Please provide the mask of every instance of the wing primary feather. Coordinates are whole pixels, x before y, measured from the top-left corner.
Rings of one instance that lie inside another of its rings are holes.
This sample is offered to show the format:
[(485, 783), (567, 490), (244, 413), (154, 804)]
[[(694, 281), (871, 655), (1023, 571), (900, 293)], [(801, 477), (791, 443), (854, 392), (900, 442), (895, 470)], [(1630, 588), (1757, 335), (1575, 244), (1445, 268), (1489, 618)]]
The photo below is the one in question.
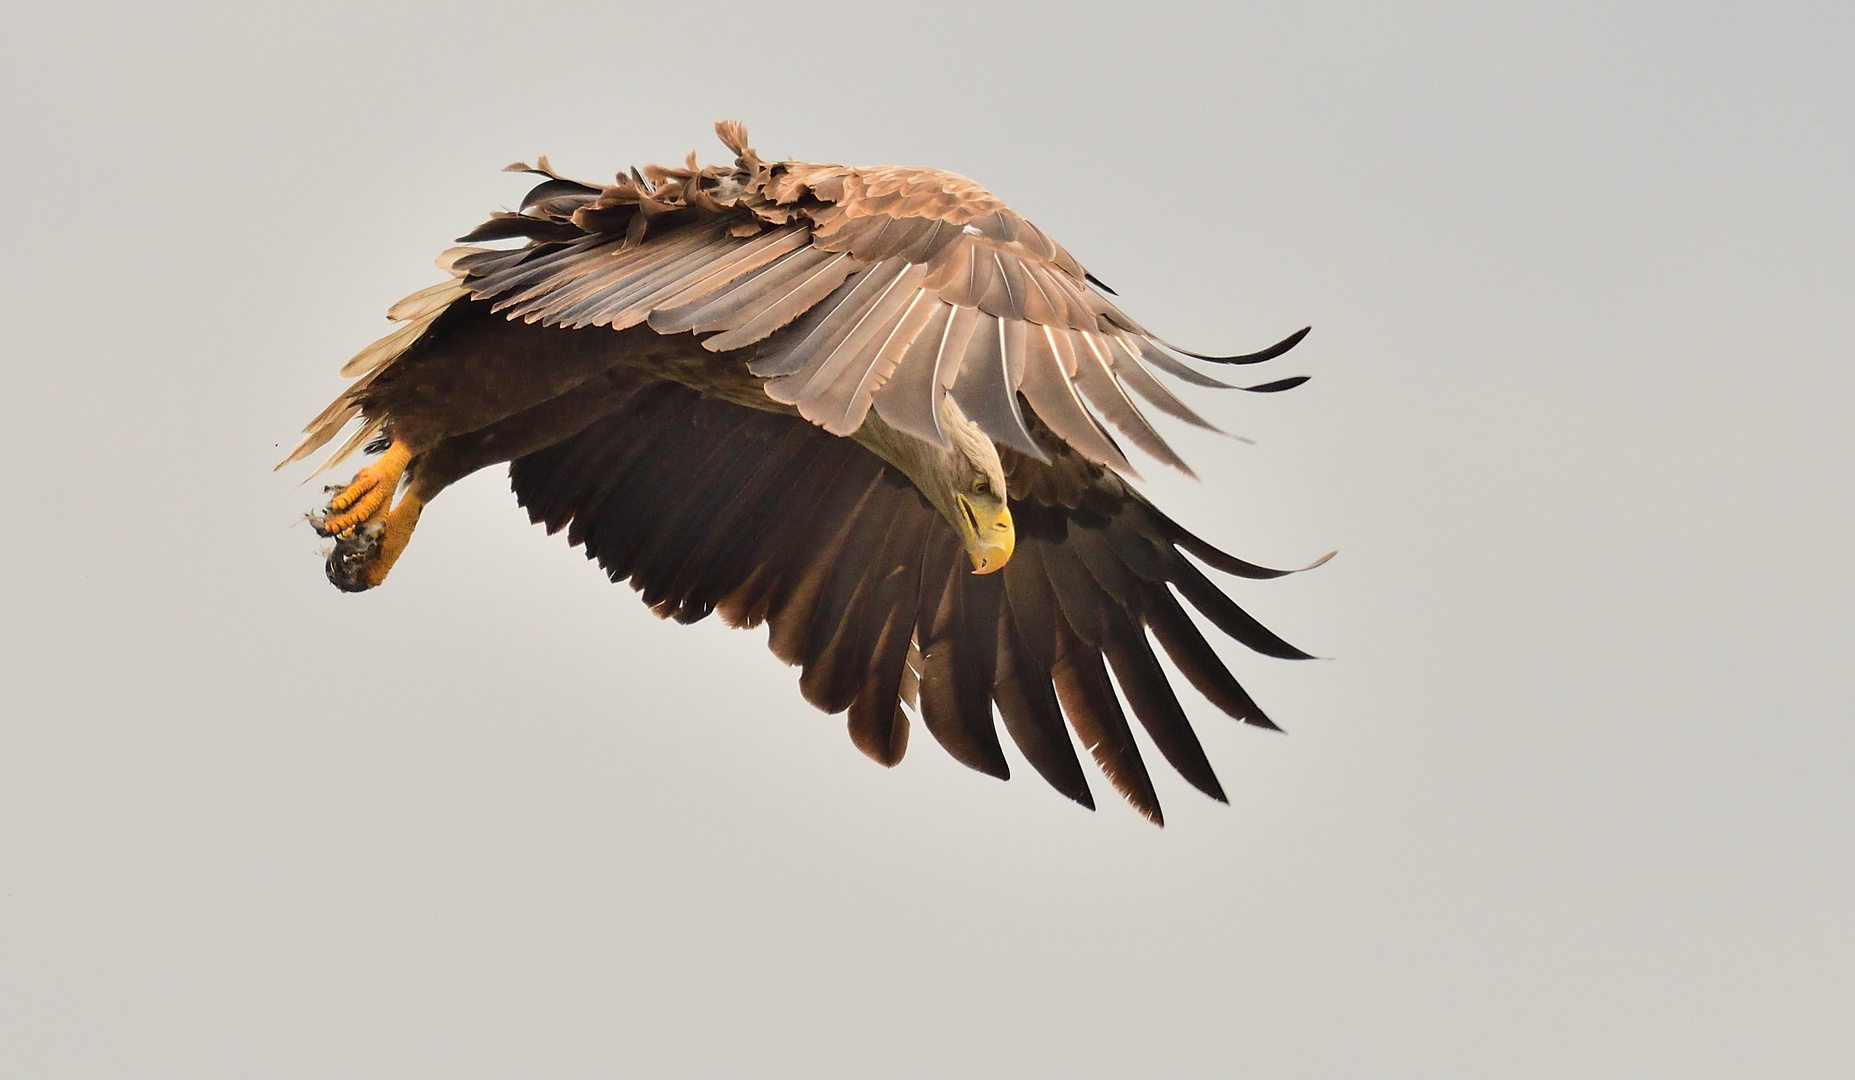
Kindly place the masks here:
[(753, 472), (730, 503), (711, 520), (705, 538), (690, 548), (677, 575), (688, 582), (680, 595), (683, 605), (705, 613), (714, 609), (722, 596), (740, 587), (753, 571), (756, 553), (763, 535), (762, 522), (779, 519), (778, 508), (817, 458), (822, 447), (806, 429), (787, 425), (774, 425), (762, 422), (763, 427), (784, 427), (777, 440), (756, 457)]
[(1145, 630), (1118, 607), (1110, 604), (1102, 648), (1127, 703), (1164, 757), (1193, 786), (1217, 802), (1229, 802), (1216, 774), (1147, 640)]
[[(1056, 601), (1042, 567), (1041, 542), (1026, 537), (1019, 540), (1016, 552), (1002, 572), (1012, 621), (1020, 639), (1033, 659), (1047, 672), (1056, 664), (1055, 624), (1057, 616)], [(1014, 517), (1022, 519), (1025, 506), (1013, 500)]]
[(1138, 355), (1145, 361), (1182, 380), (1195, 385), (1223, 389), (1234, 389), (1232, 385), (1198, 372), (1163, 351), (1146, 338), (1124, 334), (1118, 337), (1128, 349)]
[(1094, 352), (1084, 337), (1083, 348), (1076, 348), (1076, 334), (1046, 327), (1044, 331), (1052, 337), (1054, 345), (1070, 352), (1075, 358), (1074, 384), (1095, 408), (1096, 412), (1105, 417), (1146, 453), (1187, 475), (1195, 478), (1195, 474), (1180, 456), (1174, 452), (1147, 420), (1114, 377), (1108, 363)]
[(899, 571), (886, 574), (878, 587), (877, 602), (886, 613), (863, 681), (849, 710), (847, 723), (853, 742), (865, 753), (886, 766), (898, 762), (906, 746), (908, 719), (900, 704), (905, 696), (903, 687), (908, 671), (923, 571), (937, 537), (916, 506), (916, 519), (901, 534), (918, 538)]
[(1239, 387), (1239, 389), (1253, 393), (1275, 393), (1289, 390), (1304, 384), (1310, 380), (1310, 376), (1296, 376), (1250, 386)]
[(1230, 672), (1216, 652), (1165, 585), (1155, 584), (1143, 589), (1141, 608), (1145, 622), (1175, 665), (1204, 697), (1228, 715), (1251, 725), (1273, 730), (1281, 730), (1260, 708)]
[(597, 235), (542, 252), (523, 262), (488, 276), (468, 281), (474, 298), (494, 301), (492, 310), (501, 311), (516, 308), (561, 289), (566, 279), (587, 288), (605, 280), (596, 275), (634, 273), (639, 265), (695, 242), (699, 238), (694, 232), (675, 234), (653, 245), (639, 248), (628, 248), (608, 237)]
[(758, 235), (745, 243), (730, 233), (674, 266), (628, 289), (623, 302), (624, 310), (600, 321), (621, 328), (654, 316), (661, 309), (693, 306), (753, 270), (766, 265), (803, 244), (806, 236), (802, 231), (787, 230)]
[(1097, 338), (1107, 345), (1111, 369), (1122, 383), (1168, 414), (1206, 430), (1222, 432), (1189, 408), (1147, 370), (1137, 353), (1128, 351), (1124, 343), (1117, 338), (1090, 332), (1085, 337), (1092, 349), (1098, 348)]
[[(859, 408), (858, 402), (872, 403), (876, 393), (892, 380), (898, 367), (924, 329), (943, 307), (924, 290), (917, 288), (908, 299), (906, 309), (892, 325), (850, 396), (842, 423), (850, 423), (852, 410)], [(858, 413), (850, 430), (854, 431), (861, 424), (862, 414)]]
[[(940, 594), (921, 646), (922, 668), (919, 692), (923, 722), (951, 756), (974, 770), (1005, 780), (1010, 773), (992, 721), (990, 692), (992, 687), (998, 605), (998, 583), (966, 573), (957, 550), (943, 563)], [(983, 636), (972, 628), (984, 627)]]
[(1048, 670), (1032, 657), (1009, 618), (999, 618), (997, 625), (997, 657), (993, 697), (1007, 732), (1034, 769), (1058, 792), (1093, 811), (1097, 807), (1072, 742)]
[[(870, 398), (865, 387), (886, 377), (887, 372), (875, 369), (882, 345), (903, 320), (912, 301), (923, 294), (916, 286), (922, 272), (898, 259), (901, 269), (855, 315), (833, 330), (821, 325), (808, 342), (794, 347), (797, 353), (810, 355), (803, 367), (766, 385), (766, 392), (774, 399), (798, 404), (801, 414), (834, 435), (850, 435), (862, 424)], [(778, 362), (777, 356), (767, 358), (769, 365)], [(758, 361), (750, 370), (761, 371)]]
[(834, 435), (847, 436), (859, 429), (866, 418), (875, 390), (885, 383), (893, 371), (895, 361), (922, 324), (916, 313), (927, 310), (926, 291), (913, 287), (920, 274), (904, 273), (879, 305), (874, 306), (857, 331), (846, 338), (808, 380), (800, 412)]
[(524, 289), (558, 271), (561, 265), (573, 262), (598, 249), (611, 248), (615, 255), (619, 250), (615, 239), (604, 234), (580, 235), (571, 241), (546, 243), (491, 256), (472, 256), (459, 263), (470, 271), (466, 282), (477, 299), (489, 299)]
[[(492, 311), (521, 310), (523, 305), (569, 289), (577, 295), (600, 288), (635, 269), (663, 251), (662, 245), (631, 249), (607, 237), (593, 237), (549, 250), (494, 272), (466, 280), (474, 299), (493, 301)], [(686, 235), (663, 243), (680, 243), (691, 238)]]
[(1312, 659), (1311, 655), (1286, 642), (1246, 612), (1187, 561), (1180, 559), (1174, 565), (1170, 579), (1183, 598), (1232, 638), (1259, 653), (1282, 659)]
[(1158, 342), (1171, 350), (1193, 358), (1215, 363), (1239, 365), (1262, 363), (1280, 356), (1293, 348), (1303, 340), (1311, 331), (1311, 326), (1303, 328), (1271, 346), (1253, 353), (1228, 356), (1216, 356), (1202, 354), (1179, 348), (1163, 341)]
[(870, 651), (886, 613), (872, 603), (884, 576), (884, 568), (903, 508), (897, 496), (907, 494), (894, 484), (879, 484), (854, 516), (841, 548), (847, 557), (817, 565), (814, 571), (825, 579), (810, 617), (804, 648), (805, 660), (800, 685), (803, 696), (828, 714), (849, 709), (870, 666)]
[(1026, 273), (1022, 264), (1017, 258), (998, 251), (992, 251), (992, 257), (998, 268), (999, 278), (1005, 294), (1003, 310), (997, 313), (1002, 317), (1009, 317), (1015, 320), (1026, 320), (1030, 318), (1027, 302), (1029, 288)]
[(1113, 785), (1133, 807), (1158, 826), (1164, 826), (1163, 814), (1149, 776), (1099, 653), (1079, 640), (1068, 626), (1060, 620), (1056, 629), (1061, 657), (1052, 670), (1054, 688), (1073, 729)]
[(788, 664), (803, 665), (809, 662), (809, 648), (821, 601), (828, 590), (837, 588), (831, 568), (843, 562), (849, 538), (856, 529), (860, 512), (881, 482), (881, 473), (871, 471), (861, 484), (846, 487), (842, 494), (855, 494), (837, 515), (815, 517), (813, 525), (841, 520), (841, 524), (825, 543), (808, 545), (800, 558), (804, 571), (798, 574), (792, 588), (777, 600), (777, 606), (768, 615), (773, 630), (769, 635), (769, 647)]
[(1154, 522), (1153, 535), (1190, 553), (1213, 568), (1239, 577), (1255, 580), (1269, 580), (1317, 568), (1332, 559), (1338, 552), (1328, 552), (1305, 566), (1293, 569), (1278, 569), (1258, 565), (1231, 555), (1201, 539), (1149, 504), (1140, 506), (1141, 515)]
[(777, 515), (753, 548), (756, 566), (746, 579), (717, 603), (717, 610), (731, 626), (746, 627), (757, 626), (785, 604), (791, 585), (809, 564), (803, 559), (812, 533), (835, 528), (835, 522), (848, 512), (867, 481), (866, 473), (875, 472), (873, 464), (846, 451), (859, 448), (830, 442), (820, 444), (819, 454), (803, 473), (792, 473), (790, 488), (802, 482), (815, 494), (809, 513)]
[(1074, 549), (1079, 534), (1088, 530), (1071, 527), (1068, 541), (1060, 544), (1040, 543), (1038, 547), (1043, 572), (1064, 621), (1084, 646), (1099, 651), (1106, 627), (1105, 605), (1098, 585), (1080, 561)]

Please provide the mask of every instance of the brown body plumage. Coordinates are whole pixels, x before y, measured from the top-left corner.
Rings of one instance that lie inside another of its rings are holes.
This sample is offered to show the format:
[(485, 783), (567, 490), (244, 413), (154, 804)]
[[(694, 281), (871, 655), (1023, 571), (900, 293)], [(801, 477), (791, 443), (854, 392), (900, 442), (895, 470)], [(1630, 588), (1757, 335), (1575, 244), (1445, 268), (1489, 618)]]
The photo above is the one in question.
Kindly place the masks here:
[[(733, 170), (654, 167), (600, 188), (554, 175), (543, 159), (521, 213), (496, 215), (463, 242), (528, 241), (517, 249), (455, 248), (439, 261), (456, 279), (408, 298), (390, 313), (406, 325), (344, 367), (357, 381), (310, 425), (294, 461), (327, 442), (358, 415), (362, 425), (328, 464), (379, 435), (386, 450), (316, 521), (336, 542), (328, 573), (344, 589), (377, 586), (403, 550), (423, 506), (454, 480), (507, 460), (516, 494), (533, 518), (585, 548), (616, 581), (629, 579), (658, 613), (687, 622), (717, 612), (734, 625), (770, 624), (773, 651), (803, 669), (802, 693), (827, 712), (848, 711), (852, 740), (885, 765), (901, 759), (912, 709), (957, 760), (995, 776), (1007, 775), (992, 710), (1035, 768), (1065, 795), (1093, 806), (1064, 718), (1120, 792), (1156, 822), (1160, 808), (1108, 672), (1162, 754), (1195, 786), (1221, 800), (1222, 791), (1149, 644), (1149, 630), (1198, 691), (1239, 720), (1272, 727), (1184, 612), (1181, 597), (1227, 634), (1268, 656), (1305, 656), (1252, 620), (1183, 555), (1246, 578), (1279, 576), (1215, 550), (1162, 516), (1120, 478), (1132, 470), (1102, 420), (1161, 461), (1185, 468), (1135, 406), (1129, 390), (1172, 415), (1209, 427), (1155, 379), (1146, 365), (1214, 386), (1111, 304), (1064, 249), (967, 179), (934, 170), (761, 162), (736, 124), (717, 125), (737, 159)], [(1268, 360), (1299, 341), (1300, 333), (1268, 351), (1220, 362)], [(1286, 389), (1296, 378), (1247, 389)]]

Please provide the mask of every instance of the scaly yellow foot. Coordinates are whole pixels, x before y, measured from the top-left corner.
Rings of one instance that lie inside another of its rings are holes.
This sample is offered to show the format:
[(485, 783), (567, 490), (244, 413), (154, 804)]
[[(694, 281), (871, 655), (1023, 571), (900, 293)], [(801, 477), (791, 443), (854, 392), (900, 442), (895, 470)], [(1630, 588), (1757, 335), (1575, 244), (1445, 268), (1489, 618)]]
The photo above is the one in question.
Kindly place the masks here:
[(351, 483), (330, 501), (325, 517), (312, 521), (318, 532), (325, 536), (339, 536), (360, 525), (382, 515), (399, 485), (412, 455), (404, 443), (394, 439), (376, 462), (359, 470)]
[(393, 509), (377, 520), (368, 520), (337, 536), (335, 546), (328, 556), (327, 573), (330, 581), (343, 591), (356, 592), (367, 590), (381, 584), (409, 541), (423, 507), (423, 501), (408, 492)]

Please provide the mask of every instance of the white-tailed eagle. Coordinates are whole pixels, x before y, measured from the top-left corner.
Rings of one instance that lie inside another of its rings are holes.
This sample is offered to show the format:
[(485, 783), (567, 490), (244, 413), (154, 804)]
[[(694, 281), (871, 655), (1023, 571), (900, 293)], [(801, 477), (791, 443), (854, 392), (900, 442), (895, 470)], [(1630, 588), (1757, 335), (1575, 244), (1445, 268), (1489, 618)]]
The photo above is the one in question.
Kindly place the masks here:
[[(1305, 657), (1227, 598), (1196, 564), (1248, 579), (1283, 575), (1223, 553), (1174, 523), (1132, 488), (1118, 436), (1165, 464), (1186, 468), (1144, 417), (1135, 397), (1187, 423), (1210, 427), (1155, 378), (1155, 370), (1197, 385), (1225, 387), (1172, 354), (1234, 365), (1267, 361), (1297, 344), (1305, 330), (1253, 355), (1207, 358), (1168, 346), (1116, 308), (1104, 287), (1047, 235), (969, 180), (940, 170), (762, 161), (737, 123), (721, 124), (735, 166), (635, 169), (602, 187), (557, 176), (547, 164), (510, 166), (543, 176), (515, 213), (497, 213), (438, 260), (453, 279), (403, 299), (388, 314), (402, 325), (342, 368), (355, 382), (308, 426), (294, 462), (360, 422), (324, 468), (364, 446), (381, 454), (311, 520), (334, 541), (327, 575), (346, 591), (379, 586), (404, 550), (424, 506), (461, 476), (502, 461), (530, 518), (585, 549), (615, 581), (628, 580), (658, 615), (689, 623), (718, 612), (731, 626), (769, 625), (772, 651), (800, 668), (803, 697), (828, 713), (846, 712), (854, 745), (886, 766), (903, 757), (913, 713), (958, 761), (994, 777), (1009, 775), (993, 714), (1034, 768), (1064, 796), (1094, 806), (1066, 723), (1119, 792), (1157, 824), (1162, 813), (1129, 725), (1129, 711), (1184, 779), (1219, 801), (1224, 793), (1157, 659), (1154, 640), (1201, 695), (1246, 724), (1274, 727), (1204, 638), (1185, 604), (1235, 640), (1270, 657)], [(1292, 377), (1242, 389), (1275, 392), (1305, 381)]]

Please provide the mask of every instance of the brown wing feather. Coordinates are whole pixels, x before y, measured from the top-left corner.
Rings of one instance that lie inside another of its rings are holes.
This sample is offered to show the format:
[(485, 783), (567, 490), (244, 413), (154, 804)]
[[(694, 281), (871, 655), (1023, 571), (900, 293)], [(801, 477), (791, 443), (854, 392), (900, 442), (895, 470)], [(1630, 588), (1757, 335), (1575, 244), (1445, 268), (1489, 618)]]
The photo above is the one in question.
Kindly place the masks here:
[[(600, 189), (539, 170), (547, 178), (524, 202), (523, 218), (534, 221), (532, 253), (515, 258), (470, 256), (461, 262), (471, 294), (518, 318), (554, 325), (627, 327), (643, 320), (661, 333), (696, 332), (712, 352), (727, 352), (765, 342), (755, 363), (771, 396), (837, 435), (856, 431), (873, 405), (900, 429), (940, 441), (934, 398), (951, 387), (965, 410), (992, 438), (1038, 457), (1016, 405), (1020, 392), (1030, 398), (1061, 440), (1092, 461), (1131, 470), (1103, 422), (1169, 466), (1186, 468), (1131, 400), (1122, 384), (1190, 423), (1205, 423), (1151, 377), (1149, 363), (1199, 385), (1224, 386), (1174, 358), (1092, 286), (1086, 270), (1048, 236), (966, 178), (932, 169), (763, 162), (743, 147), (734, 171), (651, 167)], [(974, 313), (979, 334), (942, 336), (938, 348), (915, 347), (932, 328), (965, 327), (939, 314), (943, 307)], [(723, 137), (734, 148), (740, 130), (730, 127)], [(912, 291), (893, 291), (909, 271)], [(516, 236), (507, 222), (490, 231)]]
[[(692, 622), (718, 611), (735, 626), (768, 622), (774, 654), (800, 667), (803, 696), (826, 711), (848, 712), (851, 740), (872, 758), (894, 765), (906, 747), (911, 655), (918, 649), (919, 708), (926, 726), (957, 760), (990, 775), (1008, 775), (993, 713), (1035, 769), (1061, 793), (1093, 805), (1064, 721), (1119, 791), (1146, 816), (1161, 821), (1157, 798), (1129, 722), (1129, 710), (1180, 775), (1215, 799), (1223, 792), (1148, 640), (1149, 631), (1192, 683), (1223, 710), (1254, 725), (1271, 726), (1185, 613), (1178, 595), (1253, 649), (1302, 656), (1256, 624), (1184, 558), (1187, 546), (1263, 574), (1276, 573), (1218, 553), (1151, 508), (1111, 473), (1067, 450), (1054, 451), (1049, 466), (1012, 455), (1012, 510), (1021, 534), (1016, 555), (999, 575), (973, 576), (956, 535), (904, 477), (850, 440), (836, 439), (795, 417), (747, 409), (665, 383), (634, 393), (618, 410), (575, 435), (512, 464), (512, 486), (534, 519), (568, 535), (615, 580), (629, 580), (659, 615)], [(1037, 497), (1075, 486), (1070, 505)]]

